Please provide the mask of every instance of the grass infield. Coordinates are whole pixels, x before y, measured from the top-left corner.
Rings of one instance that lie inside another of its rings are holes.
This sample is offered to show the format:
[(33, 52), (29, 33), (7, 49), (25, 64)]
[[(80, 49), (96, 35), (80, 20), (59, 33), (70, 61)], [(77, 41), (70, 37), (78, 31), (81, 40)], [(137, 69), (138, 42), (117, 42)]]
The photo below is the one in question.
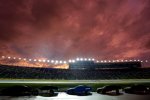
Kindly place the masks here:
[(68, 89), (69, 88), (79, 85), (84, 85), (91, 86), (93, 89), (93, 91), (96, 91), (97, 88), (102, 87), (106, 85), (118, 85), (124, 87), (130, 86), (136, 84), (142, 84), (148, 86), (150, 86), (150, 79), (125, 79), (119, 80), (121, 79), (115, 80), (56, 80), (40, 79), (0, 79), (0, 89), (2, 89), (6, 87), (17, 85), (23, 85), (30, 86), (34, 88), (37, 88), (48, 85), (55, 86), (57, 86), (59, 89), (59, 91), (64, 91)]

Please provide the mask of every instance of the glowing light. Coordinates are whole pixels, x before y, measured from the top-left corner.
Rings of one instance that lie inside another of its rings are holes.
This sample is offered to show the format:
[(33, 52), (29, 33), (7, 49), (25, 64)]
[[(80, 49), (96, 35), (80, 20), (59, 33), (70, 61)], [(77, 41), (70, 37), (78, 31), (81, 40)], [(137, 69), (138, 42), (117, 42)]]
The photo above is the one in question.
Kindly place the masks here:
[(85, 61), (87, 61), (87, 58), (84, 58)]
[(121, 60), (122, 63), (124, 60)]
[(115, 60), (112, 61), (115, 62)]
[(56, 60), (55, 63), (56, 65), (58, 62), (58, 60)]
[(132, 62), (132, 60), (128, 60), (131, 62)]
[(2, 58), (5, 58), (5, 56), (2, 56)]
[(16, 57), (13, 57), (13, 59), (16, 59)]
[(105, 59), (104, 62), (107, 62)]
[(136, 62), (138, 60), (133, 60)]
[(101, 62), (104, 62), (102, 59)]
[(25, 61), (26, 61), (26, 58), (22, 59)]
[(83, 61), (83, 58), (80, 58), (80, 61)]
[(32, 59), (29, 59), (29, 61), (32, 61)]
[(128, 62), (128, 60), (125, 60), (125, 62)]
[(44, 62), (46, 62), (46, 60), (41, 60)]
[(92, 61), (96, 60), (94, 59), (93, 57)]
[(35, 63), (37, 60), (38, 59), (34, 59)]
[(75, 63), (75, 60), (72, 60), (72, 63)]
[(51, 63), (54, 63), (54, 60), (51, 60)]
[(70, 63), (73, 61), (71, 60), (67, 61)]
[(107, 62), (112, 62), (110, 60)]
[(21, 58), (18, 59), (21, 60)]
[(90, 57), (88, 60), (91, 61)]
[(47, 60), (48, 64), (50, 61), (51, 60)]
[(11, 59), (11, 57), (8, 57), (8, 59)]
[(98, 63), (100, 61), (97, 60), (96, 62)]
[(148, 62), (148, 60), (145, 60), (145, 62)]
[(137, 61), (140, 62), (139, 58)]
[(59, 61), (60, 65), (62, 62), (63, 61)]
[(40, 58), (38, 61), (41, 62)]
[(81, 59), (78, 58), (75, 60), (79, 61)]
[(142, 59), (141, 62), (143, 62)]
[(65, 61), (62, 63), (66, 64), (68, 62)]
[(119, 62), (119, 60), (115, 60), (118, 62)]

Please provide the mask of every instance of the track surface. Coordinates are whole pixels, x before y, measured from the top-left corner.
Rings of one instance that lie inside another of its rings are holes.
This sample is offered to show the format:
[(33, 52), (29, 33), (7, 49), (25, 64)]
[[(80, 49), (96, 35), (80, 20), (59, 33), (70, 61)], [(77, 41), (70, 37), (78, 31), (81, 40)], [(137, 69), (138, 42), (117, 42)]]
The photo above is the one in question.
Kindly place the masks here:
[(59, 96), (53, 97), (43, 97), (39, 96), (31, 97), (25, 96), (27, 97), (12, 97), (2, 96), (1, 95), (0, 100), (150, 100), (150, 95), (139, 95), (125, 94), (125, 93), (121, 95), (117, 96), (111, 96), (98, 94), (94, 92), (92, 92), (92, 95), (88, 96), (75, 96), (69, 95), (63, 92), (61, 92), (57, 95)]

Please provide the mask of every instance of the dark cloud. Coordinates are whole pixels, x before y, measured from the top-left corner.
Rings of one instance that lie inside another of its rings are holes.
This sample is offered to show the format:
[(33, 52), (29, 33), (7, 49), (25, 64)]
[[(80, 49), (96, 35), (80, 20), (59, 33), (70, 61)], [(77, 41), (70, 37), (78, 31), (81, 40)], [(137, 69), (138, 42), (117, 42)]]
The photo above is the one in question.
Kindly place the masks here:
[(150, 27), (150, 10), (150, 4), (149, 0), (112, 0), (66, 0), (28, 0), (1, 0), (0, 3), (0, 53), (3, 55), (8, 55), (26, 57), (40, 57), (54, 59), (66, 59), (78, 57), (94, 57), (98, 59), (118, 59), (135, 58), (150, 59), (148, 56), (150, 51), (149, 46), (150, 30), (149, 25)]

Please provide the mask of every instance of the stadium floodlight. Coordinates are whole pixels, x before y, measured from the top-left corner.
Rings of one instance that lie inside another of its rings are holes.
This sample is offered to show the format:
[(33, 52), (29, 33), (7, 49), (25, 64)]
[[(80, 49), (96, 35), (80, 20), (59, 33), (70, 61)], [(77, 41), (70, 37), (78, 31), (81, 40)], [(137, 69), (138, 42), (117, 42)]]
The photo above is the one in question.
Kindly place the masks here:
[(8, 57), (8, 59), (11, 59), (11, 57)]
[(21, 58), (18, 59), (21, 60)]
[(90, 61), (91, 61), (91, 58), (87, 59)]
[(99, 63), (98, 59), (96, 62)]
[(59, 61), (60, 64), (62, 64), (62, 61)]
[(13, 59), (16, 59), (16, 57), (13, 57)]
[(87, 58), (84, 58), (84, 61), (87, 61)]
[(148, 60), (145, 60), (145, 62), (148, 62)]
[(70, 59), (67, 61), (70, 63), (73, 61)]
[(72, 60), (72, 63), (75, 63), (75, 60)]
[(139, 58), (137, 61), (140, 62)]
[(41, 59), (37, 60), (40, 62), (41, 62)]
[(116, 62), (121, 62), (118, 60), (116, 60)]
[(47, 60), (48, 64), (50, 61), (51, 60)]
[(44, 60), (41, 61), (46, 62), (45, 58)]
[(56, 65), (58, 62), (58, 60), (56, 60), (55, 63)]
[(92, 58), (92, 62), (93, 61), (96, 59)]
[(64, 61), (62, 62), (65, 64), (68, 62)]
[(134, 60), (129, 60), (131, 62)]
[(75, 59), (78, 61), (81, 59), (77, 58)]
[(124, 62), (124, 60), (121, 60), (121, 62)]
[(3, 60), (5, 57), (6, 56), (2, 56)]
[(29, 59), (29, 61), (32, 61), (32, 59)]
[(102, 59), (101, 62), (104, 62)]
[(138, 60), (133, 60), (136, 62)]
[(141, 62), (143, 62), (142, 59)]
[(104, 60), (105, 63), (108, 61)]
[(80, 61), (83, 61), (83, 58), (80, 58)]
[(123, 60), (126, 62), (128, 62), (128, 60)]
[(112, 61), (115, 62), (115, 60)]
[(25, 61), (26, 61), (26, 58), (22, 59)]
[(111, 60), (107, 61), (110, 62), (111, 62)]
[(36, 62), (38, 60), (36, 59), (32, 60)]
[(51, 60), (51, 63), (54, 63), (54, 60)]

